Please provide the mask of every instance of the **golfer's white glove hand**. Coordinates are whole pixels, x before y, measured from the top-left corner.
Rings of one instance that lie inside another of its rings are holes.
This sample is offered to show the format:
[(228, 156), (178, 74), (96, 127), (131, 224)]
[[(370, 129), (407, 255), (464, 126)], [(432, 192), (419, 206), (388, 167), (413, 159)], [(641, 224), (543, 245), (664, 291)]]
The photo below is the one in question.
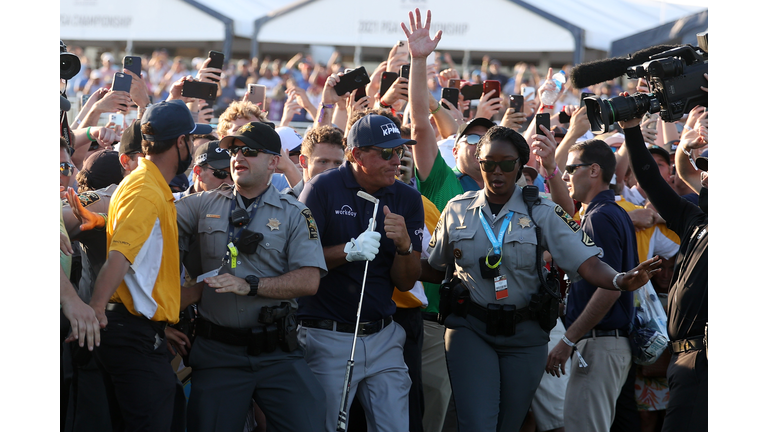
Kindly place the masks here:
[(366, 231), (359, 235), (357, 239), (353, 239), (345, 245), (344, 251), (346, 254), (346, 260), (350, 262), (359, 261), (372, 261), (375, 257), (379, 250), (381, 234), (378, 232), (372, 230), (375, 229), (375, 222), (372, 217), (369, 222), (369, 226)]

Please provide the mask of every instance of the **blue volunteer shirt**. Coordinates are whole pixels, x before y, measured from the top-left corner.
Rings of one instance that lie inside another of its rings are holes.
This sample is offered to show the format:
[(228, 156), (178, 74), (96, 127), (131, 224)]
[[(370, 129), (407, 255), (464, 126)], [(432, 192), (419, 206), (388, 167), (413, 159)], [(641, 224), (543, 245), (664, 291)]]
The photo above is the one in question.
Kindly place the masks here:
[[(619, 272), (630, 270), (638, 265), (637, 244), (633, 224), (626, 211), (616, 204), (613, 191), (605, 190), (596, 195), (589, 205), (582, 220), (582, 229), (603, 251), (603, 255), (600, 259)], [(603, 318), (594, 328), (600, 330), (627, 329), (634, 315), (633, 293), (624, 291)], [(568, 295), (565, 323), (566, 329), (575, 321), (585, 308), (597, 288), (582, 279), (571, 286)]]
[[(372, 195), (380, 200), (376, 220), (376, 231), (381, 232), (380, 249), (374, 260), (369, 263), (360, 322), (376, 321), (395, 314), (396, 306), (392, 299), (394, 285), (390, 277), (390, 272), (396, 253), (395, 243), (385, 236), (383, 207), (387, 205), (391, 212), (403, 216), (413, 245), (413, 253), (421, 253), (424, 222), (424, 214), (421, 196), (415, 189), (399, 181), (392, 185), (381, 189)], [(310, 180), (305, 186), (299, 198), (312, 212), (316, 222), (323, 247), (345, 244), (366, 230), (374, 209), (374, 204), (357, 196), (357, 192), (363, 190), (355, 179), (349, 162), (345, 162), (339, 168), (326, 171)], [(365, 261), (344, 264), (329, 271), (321, 280), (316, 295), (298, 298), (298, 319), (327, 319), (350, 324), (355, 324), (365, 266)]]

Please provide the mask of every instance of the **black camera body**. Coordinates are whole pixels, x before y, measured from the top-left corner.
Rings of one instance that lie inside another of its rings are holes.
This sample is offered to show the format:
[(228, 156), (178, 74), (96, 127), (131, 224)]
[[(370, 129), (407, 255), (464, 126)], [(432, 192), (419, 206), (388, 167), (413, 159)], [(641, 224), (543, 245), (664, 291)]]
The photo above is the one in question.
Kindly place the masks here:
[(67, 46), (60, 40), (60, 78), (66, 80), (73, 78), (81, 70), (81, 63), (79, 58), (75, 54), (67, 52)]
[(643, 78), (648, 82), (651, 93), (636, 93), (628, 97), (620, 96), (605, 100), (595, 97), (589, 97), (584, 99), (592, 131), (608, 132), (608, 127), (618, 121), (624, 121), (639, 117), (646, 113), (658, 113), (664, 122), (673, 122), (681, 118), (696, 106), (708, 106), (708, 93), (700, 88), (709, 86), (707, 80), (703, 75), (708, 71), (708, 53), (700, 48), (695, 48), (690, 45), (685, 45), (651, 56), (650, 60), (640, 65), (629, 67), (626, 73), (629, 78)]

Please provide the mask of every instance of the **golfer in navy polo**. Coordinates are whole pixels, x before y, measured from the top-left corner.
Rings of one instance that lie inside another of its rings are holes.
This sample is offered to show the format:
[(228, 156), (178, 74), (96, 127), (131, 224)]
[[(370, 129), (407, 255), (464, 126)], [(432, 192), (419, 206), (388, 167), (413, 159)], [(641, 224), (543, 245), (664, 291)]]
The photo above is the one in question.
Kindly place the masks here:
[[(404, 330), (391, 319), (396, 309), (392, 296), (394, 287), (406, 292), (420, 277), (420, 253), (424, 215), (421, 197), (415, 189), (396, 180), (405, 144), (413, 144), (412, 140), (403, 139), (397, 126), (386, 117), (370, 114), (357, 121), (350, 130), (347, 139), (346, 162), (341, 166), (318, 175), (307, 183), (299, 198), (312, 212), (316, 220), (328, 270), (315, 295), (299, 298), (298, 317), (300, 321), (299, 341), (305, 350), (305, 358), (326, 391), (327, 405), (326, 429), (330, 432), (336, 431), (344, 383), (346, 364), (351, 352), (362, 288), (364, 292), (354, 356), (354, 367), (346, 413), (356, 393), (365, 411), (369, 431), (408, 431), (408, 396), (411, 383), (403, 357)], [(364, 191), (379, 200), (377, 215), (373, 215), (375, 204), (358, 196), (358, 191)]]

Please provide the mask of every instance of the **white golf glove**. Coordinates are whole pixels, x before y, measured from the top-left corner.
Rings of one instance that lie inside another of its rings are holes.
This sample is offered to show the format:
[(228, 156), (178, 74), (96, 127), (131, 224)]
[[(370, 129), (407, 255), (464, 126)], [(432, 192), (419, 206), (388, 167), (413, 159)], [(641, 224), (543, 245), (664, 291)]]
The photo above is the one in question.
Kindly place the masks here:
[(359, 235), (357, 239), (353, 239), (345, 245), (344, 250), (348, 262), (361, 261), (372, 261), (379, 251), (381, 234), (378, 232), (372, 230), (375, 229), (375, 222), (372, 217), (369, 221), (368, 229)]

